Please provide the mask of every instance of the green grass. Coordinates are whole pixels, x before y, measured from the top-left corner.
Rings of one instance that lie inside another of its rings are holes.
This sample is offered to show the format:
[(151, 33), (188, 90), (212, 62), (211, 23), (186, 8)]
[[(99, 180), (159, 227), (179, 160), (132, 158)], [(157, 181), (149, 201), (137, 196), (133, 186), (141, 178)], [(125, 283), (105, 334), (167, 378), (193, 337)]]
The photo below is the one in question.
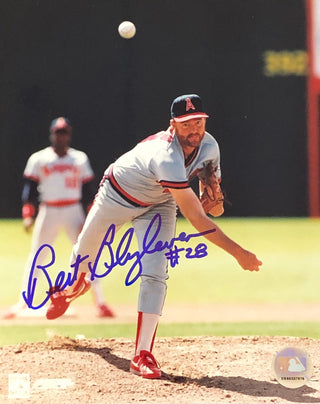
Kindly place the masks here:
[[(320, 328), (319, 323), (309, 322), (247, 322), (225, 323), (188, 323), (160, 324), (157, 333), (157, 337), (192, 336), (237, 336), (241, 335), (246, 336), (250, 335), (263, 336), (290, 336), (299, 337), (320, 338)], [(12, 345), (24, 342), (35, 342), (46, 341), (54, 335), (64, 336), (75, 339), (77, 335), (84, 335), (87, 339), (104, 338), (128, 338), (134, 340), (136, 329), (136, 324), (99, 324), (85, 325), (56, 325), (52, 326), (34, 325), (3, 326), (0, 336), (0, 346), (7, 345)]]
[(171, 281), (168, 298), (172, 301), (184, 299), (187, 301), (208, 302), (320, 302), (318, 287), (320, 280), (319, 264), (320, 260), (320, 221), (308, 219), (219, 219), (217, 222), (226, 233), (244, 247), (254, 252), (263, 261), (263, 265), (259, 273), (252, 273), (241, 269), (232, 257), (213, 245), (208, 245), (208, 257), (197, 260), (185, 260), (182, 265), (171, 270)]
[[(178, 266), (169, 269), (169, 273), (167, 302), (176, 303), (195, 302), (199, 303), (226, 302), (320, 302), (318, 286), (320, 282), (319, 264), (320, 260), (320, 220), (301, 218), (278, 219), (259, 218), (255, 219), (239, 218), (221, 218), (215, 221), (228, 235), (246, 248), (254, 252), (264, 263), (259, 273), (244, 272), (232, 257), (208, 242), (208, 257), (196, 259), (186, 259), (182, 251)], [(30, 246), (31, 236), (23, 231), (20, 220), (0, 220), (0, 255), (3, 278), (0, 287), (0, 306), (9, 305), (16, 301), (23, 270)], [(124, 282), (129, 266), (122, 268), (115, 268), (112, 273), (102, 280), (104, 291), (110, 302), (119, 303), (135, 303), (137, 298), (139, 282), (127, 287)], [(55, 245), (57, 260), (53, 273), (62, 270), (68, 270), (71, 245), (63, 234), (58, 239)], [(183, 219), (179, 219), (176, 232), (195, 233), (194, 229)], [(194, 246), (200, 242), (205, 242), (203, 237), (192, 239), (188, 244), (179, 242), (179, 247)], [(91, 300), (90, 293), (78, 301), (87, 302)], [(135, 243), (132, 248), (137, 249)]]
[[(167, 303), (238, 303), (320, 303), (319, 285), (320, 281), (320, 220), (305, 218), (220, 218), (215, 220), (224, 232), (244, 247), (254, 252), (264, 263), (259, 273), (244, 272), (232, 257), (208, 242), (202, 237), (191, 239), (189, 243), (178, 243), (178, 247), (194, 247), (201, 242), (207, 244), (208, 255), (204, 258), (186, 259), (183, 252), (180, 254), (179, 265), (169, 269)], [(0, 222), (0, 258), (2, 278), (0, 285), (0, 308), (7, 307), (17, 301), (23, 270), (30, 247), (31, 235), (25, 233), (20, 220), (2, 220)], [(319, 337), (318, 325), (310, 323), (253, 323), (211, 324), (205, 325), (160, 325), (159, 332), (168, 335), (196, 335), (198, 329), (201, 334), (224, 335), (256, 334), (264, 336), (266, 332), (274, 335), (281, 332), (287, 335), (294, 335)], [(129, 266), (115, 270), (101, 281), (108, 301), (112, 304), (136, 304), (139, 288), (139, 282), (127, 287), (124, 282)], [(135, 332), (130, 326), (110, 325), (95, 326), (79, 327), (79, 331), (71, 332), (88, 335), (88, 337), (133, 336)], [(21, 335), (28, 340), (30, 328), (34, 330), (33, 338), (46, 339), (45, 329), (33, 325), (31, 328), (21, 325), (21, 329), (10, 326), (2, 328), (6, 331), (0, 333), (0, 341), (14, 341)], [(71, 245), (63, 233), (54, 245), (57, 257), (56, 263), (52, 273), (57, 273), (61, 270), (68, 271)], [(196, 233), (185, 219), (178, 219), (177, 232)], [(78, 300), (77, 304), (93, 303), (91, 294), (87, 294)], [(127, 227), (118, 234), (118, 240), (123, 234)], [(63, 326), (57, 326), (58, 331), (63, 333)], [(138, 248), (133, 244), (132, 251)], [(65, 327), (66, 332), (72, 328)]]

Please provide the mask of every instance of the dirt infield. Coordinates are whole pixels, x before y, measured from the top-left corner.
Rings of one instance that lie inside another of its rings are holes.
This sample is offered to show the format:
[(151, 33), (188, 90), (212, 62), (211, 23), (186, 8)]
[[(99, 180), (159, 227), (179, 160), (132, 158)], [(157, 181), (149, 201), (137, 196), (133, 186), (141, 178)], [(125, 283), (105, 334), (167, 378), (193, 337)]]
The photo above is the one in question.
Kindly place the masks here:
[[(183, 404), (212, 403), (254, 404), (259, 403), (320, 403), (320, 341), (308, 338), (276, 337), (195, 337), (161, 338), (156, 339), (154, 354), (164, 374), (160, 380), (146, 380), (129, 373), (129, 366), (134, 347), (134, 339), (71, 339), (55, 335), (47, 342), (22, 344), (0, 348), (0, 403), (55, 403), (59, 402), (96, 404), (129, 403)], [(180, 306), (168, 304), (161, 322), (238, 321), (314, 321), (319, 319), (319, 304), (300, 305), (256, 305), (248, 304), (236, 305)], [(289, 389), (282, 386), (277, 382), (271, 369), (274, 356), (277, 352), (288, 346), (300, 348), (307, 352), (312, 359), (314, 370), (313, 375), (308, 385), (295, 389)], [(97, 323), (93, 306), (75, 306), (72, 313), (54, 321), (61, 324), (84, 324)], [(30, 378), (28, 398), (14, 399), (11, 392), (13, 383), (8, 381), (11, 374), (26, 374)], [(117, 316), (113, 319), (100, 319), (101, 323), (128, 323), (136, 321), (135, 309), (131, 306), (114, 306)], [(0, 324), (43, 324), (45, 328), (49, 323), (37, 312), (38, 316), (20, 317), (13, 320), (1, 320)]]
[[(1, 359), (0, 403), (55, 403), (59, 402), (74, 403), (142, 403), (231, 403), (320, 403), (320, 366), (315, 364), (312, 378), (308, 385), (295, 389), (285, 388), (276, 382), (271, 371), (272, 360), (275, 352), (285, 346), (295, 346), (305, 350), (314, 358), (319, 358), (319, 341), (308, 339), (280, 337), (271, 338), (261, 337), (225, 337), (161, 338), (156, 340), (154, 354), (161, 364), (163, 375), (160, 380), (146, 380), (132, 374), (128, 370), (134, 344), (132, 340), (124, 339), (74, 340), (61, 337), (53, 337), (49, 342), (24, 344), (3, 347), (0, 351)], [(9, 398), (8, 375), (14, 373), (30, 374), (30, 389), (29, 398), (19, 399)]]
[[(206, 304), (202, 303), (174, 304), (165, 304), (161, 323), (217, 322), (276, 321), (298, 322), (296, 321), (319, 321), (320, 315), (320, 303), (292, 303), (288, 304), (280, 303), (214, 303)], [(55, 324), (87, 324), (101, 322), (109, 324), (116, 323), (120, 324), (129, 323), (136, 323), (137, 317), (136, 306), (131, 304), (121, 304), (111, 306), (117, 317), (103, 319), (97, 318), (95, 309), (93, 305), (81, 305), (73, 304), (70, 308), (66, 315), (56, 320)], [(0, 311), (0, 325), (4, 324), (8, 325), (13, 324), (39, 324), (48, 323), (45, 317), (45, 308), (38, 310), (27, 310), (15, 319), (5, 320), (2, 317), (8, 308), (2, 308)]]

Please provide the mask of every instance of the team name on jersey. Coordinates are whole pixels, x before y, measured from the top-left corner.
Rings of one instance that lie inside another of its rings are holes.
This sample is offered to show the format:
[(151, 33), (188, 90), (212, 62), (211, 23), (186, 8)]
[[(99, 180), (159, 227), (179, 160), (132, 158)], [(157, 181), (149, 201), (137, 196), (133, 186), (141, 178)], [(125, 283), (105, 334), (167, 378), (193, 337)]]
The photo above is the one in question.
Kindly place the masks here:
[(67, 164), (56, 164), (51, 166), (49, 165), (43, 166), (41, 169), (44, 176), (48, 176), (53, 174), (56, 173), (64, 173), (69, 171), (70, 172), (75, 175), (80, 173), (80, 172), (79, 168), (74, 166), (75, 165)]

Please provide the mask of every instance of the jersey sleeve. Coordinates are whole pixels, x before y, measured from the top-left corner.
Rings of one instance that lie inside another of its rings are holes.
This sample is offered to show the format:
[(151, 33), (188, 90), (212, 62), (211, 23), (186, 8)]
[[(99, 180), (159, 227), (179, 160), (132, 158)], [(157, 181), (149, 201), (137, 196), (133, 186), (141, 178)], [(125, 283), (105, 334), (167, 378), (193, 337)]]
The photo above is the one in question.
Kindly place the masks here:
[(214, 165), (216, 168), (216, 172), (217, 179), (221, 181), (221, 176), (222, 176), (221, 172), (220, 159), (220, 150), (217, 142), (215, 150), (215, 155), (214, 155), (212, 160)]
[(33, 153), (29, 158), (26, 165), (23, 175), (24, 177), (36, 182), (39, 182), (40, 176), (40, 162), (37, 153)]
[(210, 159), (203, 164), (206, 165), (208, 164), (206, 163), (212, 162), (214, 167), (216, 167), (215, 174), (218, 180), (221, 181), (221, 170), (220, 161), (220, 157), (219, 152), (218, 154), (211, 159)]
[(165, 188), (169, 188), (182, 189), (190, 187), (186, 172), (184, 165), (184, 160), (179, 157), (181, 156), (173, 156), (174, 152), (168, 153), (162, 153), (160, 152), (155, 155), (151, 162), (151, 168), (158, 182)]
[(84, 184), (93, 180), (94, 176), (94, 173), (90, 163), (89, 159), (85, 153), (83, 153), (83, 162), (81, 166), (81, 178), (82, 184)]
[(220, 155), (220, 151), (219, 146), (217, 142), (211, 135), (207, 134), (206, 141), (203, 150), (203, 156), (202, 160), (203, 160), (202, 166), (204, 166), (208, 164), (206, 163), (212, 162), (214, 166), (215, 168), (216, 166), (216, 172), (215, 172), (218, 179), (221, 180), (221, 176)]

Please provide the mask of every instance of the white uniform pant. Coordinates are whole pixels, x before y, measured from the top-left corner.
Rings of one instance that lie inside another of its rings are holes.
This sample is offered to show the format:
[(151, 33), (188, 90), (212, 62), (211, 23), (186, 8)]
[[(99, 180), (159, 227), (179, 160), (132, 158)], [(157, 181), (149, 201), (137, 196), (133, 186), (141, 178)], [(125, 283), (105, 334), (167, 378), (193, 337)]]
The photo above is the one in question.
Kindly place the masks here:
[[(85, 220), (85, 216), (81, 204), (78, 203), (73, 205), (64, 207), (53, 207), (41, 204), (39, 208), (39, 212), (36, 219), (32, 237), (31, 250), (28, 257), (24, 272), (22, 284), (22, 291), (26, 291), (28, 287), (28, 283), (31, 267), (36, 253), (43, 244), (49, 244), (52, 246), (57, 237), (60, 230), (65, 229), (66, 233), (72, 244), (76, 242), (77, 238)], [(47, 255), (43, 249), (37, 260), (37, 264), (44, 264)], [(41, 273), (36, 267), (34, 271), (34, 275), (38, 280)], [(22, 294), (19, 301), (23, 301)]]
[[(176, 204), (172, 197), (165, 203), (160, 204), (149, 207), (133, 207), (113, 190), (107, 180), (100, 189), (93, 206), (88, 215), (85, 223), (77, 242), (74, 247), (71, 259), (71, 263), (75, 262), (76, 258), (79, 254), (83, 257), (89, 254), (89, 258), (82, 262), (79, 267), (79, 273), (84, 272), (89, 272), (88, 262), (94, 262), (96, 258), (107, 231), (113, 223), (117, 230), (125, 223), (131, 222), (137, 238), (139, 249), (141, 250), (143, 243), (143, 239), (152, 219), (157, 213), (161, 215), (162, 224), (156, 241), (160, 240), (169, 242), (174, 236), (176, 224)], [(138, 305), (138, 311), (161, 315), (167, 289), (166, 282), (168, 278), (168, 261), (165, 255), (166, 250), (145, 254), (142, 259), (142, 268), (139, 298)], [(99, 262), (103, 262), (103, 250)], [(113, 246), (114, 252), (118, 246)]]

